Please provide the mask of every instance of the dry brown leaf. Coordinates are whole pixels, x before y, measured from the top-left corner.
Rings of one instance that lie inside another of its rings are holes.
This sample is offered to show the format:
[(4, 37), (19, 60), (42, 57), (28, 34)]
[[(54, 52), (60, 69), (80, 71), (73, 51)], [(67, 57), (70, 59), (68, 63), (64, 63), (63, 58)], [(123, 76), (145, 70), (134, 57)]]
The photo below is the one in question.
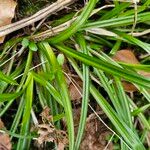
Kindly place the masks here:
[(39, 125), (38, 126), (38, 130), (39, 128), (38, 132), (39, 136), (37, 140), (40, 145), (44, 143), (45, 142), (54, 142), (55, 140), (54, 134), (55, 130), (54, 126), (52, 125), (45, 124), (41, 124)]
[(122, 81), (122, 85), (123, 85), (125, 91), (130, 93), (134, 92), (138, 90), (134, 85), (129, 82), (125, 81)]
[(76, 82), (75, 85), (72, 83), (70, 83), (69, 87), (69, 91), (71, 99), (71, 100), (75, 101), (73, 100), (80, 100), (82, 97), (81, 93), (82, 93), (81, 89), (82, 85), (82, 81), (81, 80), (77, 78), (75, 81)]
[[(131, 50), (125, 49), (123, 50), (117, 51), (113, 57), (112, 58), (116, 61), (124, 62), (125, 63), (136, 64), (140, 64), (140, 63), (137, 58), (136, 58), (134, 54)], [(122, 81), (123, 86), (126, 92), (134, 92), (138, 90), (134, 85), (128, 82), (124, 81)], [(138, 71), (138, 73), (146, 77), (150, 77), (150, 72), (140, 71)]]
[(42, 121), (45, 123), (47, 123), (52, 122), (53, 118), (51, 114), (50, 116), (50, 108), (49, 107), (45, 107), (40, 115), (42, 117)]
[(38, 136), (36, 146), (40, 148), (41, 147), (47, 142), (51, 142), (57, 144), (57, 149), (60, 150), (64, 150), (64, 149), (68, 144), (68, 140), (67, 133), (65, 131), (57, 129), (53, 124), (52, 115), (50, 115), (50, 108), (46, 107), (45, 107), (40, 115), (42, 118), (43, 123), (38, 125), (37, 129), (39, 137)]
[(79, 123), (80, 119), (81, 111), (81, 107), (77, 107), (79, 108), (74, 108), (73, 111), (73, 115), (74, 127), (75, 135), (77, 135)]
[(82, 94), (82, 82), (80, 78), (76, 75), (74, 74), (73, 70), (70, 69), (66, 59), (65, 58), (65, 63), (63, 65), (63, 70), (65, 73), (66, 74), (65, 79), (68, 86), (69, 94), (70, 94), (70, 98), (72, 101), (76, 101), (78, 103), (80, 101), (82, 97), (81, 92)]
[[(10, 139), (8, 134), (4, 133), (0, 133), (0, 150), (11, 150), (12, 145), (11, 144)], [(0, 129), (1, 129), (5, 128), (3, 123), (1, 119), (0, 120)]]
[[(3, 26), (10, 24), (12, 19), (14, 16), (15, 12), (15, 8), (17, 4), (14, 0), (0, 0), (0, 27)], [(0, 43), (3, 43), (5, 37), (0, 37)]]
[(68, 145), (68, 137), (65, 131), (61, 130), (57, 130), (58, 139), (57, 140), (58, 145), (56, 146), (58, 146), (57, 149), (60, 150), (64, 150), (66, 145)]
[(123, 50), (117, 51), (113, 57), (114, 60), (117, 61), (128, 63), (135, 64), (139, 64), (139, 63), (138, 59), (137, 59), (132, 51), (127, 49), (125, 49)]
[[(107, 136), (111, 134), (110, 133), (104, 125), (100, 122), (95, 114), (91, 114), (87, 119), (86, 125), (85, 132), (83, 139), (80, 146), (80, 150), (104, 150), (106, 146), (108, 141), (106, 139)], [(110, 143), (107, 149), (108, 150), (112, 150), (113, 148), (112, 143)]]
[(68, 139), (67, 135), (65, 131), (56, 129), (52, 124), (42, 124), (38, 125), (38, 131), (39, 137), (37, 139), (39, 145), (41, 145), (47, 142), (52, 142), (56, 144), (57, 144), (58, 148), (56, 149), (60, 150), (64, 150), (65, 147), (68, 143)]

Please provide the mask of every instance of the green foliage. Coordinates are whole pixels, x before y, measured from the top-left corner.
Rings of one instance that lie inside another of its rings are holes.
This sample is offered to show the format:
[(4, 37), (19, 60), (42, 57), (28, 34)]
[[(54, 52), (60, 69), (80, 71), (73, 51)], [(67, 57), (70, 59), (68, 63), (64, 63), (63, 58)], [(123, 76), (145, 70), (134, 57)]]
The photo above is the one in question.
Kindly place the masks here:
[[(112, 138), (112, 143), (120, 149), (125, 150), (131, 149), (136, 150), (143, 150), (147, 149), (147, 145), (146, 141), (150, 126), (148, 113), (150, 105), (150, 77), (143, 76), (139, 74), (139, 70), (142, 71), (150, 72), (150, 65), (143, 62), (149, 62), (150, 47), (148, 34), (150, 30), (147, 30), (149, 26), (150, 16), (148, 9), (150, 5), (150, 0), (140, 2), (136, 13), (130, 3), (112, 2), (114, 7), (95, 9), (98, 0), (90, 0), (83, 10), (76, 14), (77, 18), (69, 27), (60, 33), (44, 41), (36, 42), (27, 37), (14, 38), (8, 41), (1, 47), (0, 58), (0, 117), (8, 116), (13, 119), (8, 132), (11, 136), (12, 141), (14, 141), (18, 150), (30, 149), (32, 140), (38, 135), (31, 135), (30, 131), (31, 127), (37, 125), (40, 112), (46, 107), (50, 108), (53, 119), (51, 123), (58, 129), (64, 129), (61, 123), (62, 119), (65, 120), (69, 142), (69, 150), (78, 150), (82, 140), (85, 128), (88, 111), (88, 106), (91, 103), (89, 97), (96, 106), (98, 105), (106, 115), (108, 119), (110, 127), (106, 126), (114, 135)], [(69, 94), (65, 73), (64, 66), (66, 62), (76, 75), (77, 74), (83, 82), (83, 87), (81, 112), (79, 125), (76, 138), (74, 131), (75, 125), (73, 119), (73, 112), (74, 106)], [(138, 56), (142, 56), (140, 64), (133, 64), (122, 62), (116, 62), (111, 58), (118, 50), (128, 48), (133, 49)], [(134, 97), (130, 97), (126, 92), (123, 85), (122, 80), (128, 81), (138, 89)], [(54, 20), (53, 26), (60, 25), (73, 17), (74, 13), (70, 13), (58, 20)], [(131, 34), (134, 16), (137, 12), (137, 22), (135, 31), (137, 34), (144, 33), (143, 35), (135, 36), (135, 33)], [(96, 31), (104, 31), (102, 32), (91, 32), (90, 29), (102, 29)], [(12, 108), (16, 110), (10, 115), (8, 110), (12, 110)], [(17, 49), (18, 54), (15, 53)]]

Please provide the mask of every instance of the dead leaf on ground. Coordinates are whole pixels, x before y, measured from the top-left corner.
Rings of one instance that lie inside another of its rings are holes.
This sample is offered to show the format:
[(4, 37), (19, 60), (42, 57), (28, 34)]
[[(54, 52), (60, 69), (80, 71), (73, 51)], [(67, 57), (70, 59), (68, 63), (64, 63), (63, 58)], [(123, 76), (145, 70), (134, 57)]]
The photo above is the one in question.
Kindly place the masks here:
[(74, 127), (75, 135), (77, 135), (79, 123), (80, 119), (81, 111), (81, 107), (77, 107), (79, 108), (74, 108), (73, 111), (73, 115)]
[[(117, 51), (115, 54), (112, 58), (116, 61), (124, 62), (125, 63), (136, 64), (140, 64), (140, 63), (137, 58), (136, 58), (134, 54), (131, 50), (126, 49), (122, 49), (124, 50)], [(122, 81), (123, 86), (126, 92), (134, 92), (139, 90), (132, 84), (126, 81)], [(145, 77), (150, 77), (150, 72), (140, 71), (138, 71), (139, 74), (144, 76)]]
[(82, 94), (82, 88), (81, 90), (82, 85), (82, 81), (78, 78), (76, 79), (75, 80), (76, 83), (75, 84), (71, 83), (69, 85), (69, 91), (71, 99), (71, 100), (75, 101), (76, 100), (80, 100), (82, 97), (81, 92)]
[(40, 115), (42, 118), (43, 123), (38, 125), (37, 129), (36, 129), (38, 132), (39, 138), (38, 136), (36, 146), (39, 147), (43, 147), (44, 144), (48, 142), (51, 142), (57, 144), (57, 149), (60, 150), (64, 150), (65, 148), (68, 144), (68, 137), (66, 132), (62, 130), (56, 128), (53, 124), (52, 115), (50, 113), (50, 109), (47, 107), (46, 106)]
[(65, 63), (63, 65), (63, 72), (64, 70), (66, 77), (65, 75), (66, 83), (67, 83), (70, 96), (70, 99), (73, 101), (77, 101), (81, 100), (82, 96), (80, 93), (82, 93), (82, 82), (80, 78), (76, 75), (74, 74), (73, 70), (70, 69), (68, 63), (67, 65), (67, 61), (65, 58)]
[(123, 49), (125, 50), (121, 50), (117, 51), (113, 57), (114, 60), (117, 61), (128, 63), (135, 64), (139, 64), (139, 63), (138, 59), (137, 59), (132, 51), (127, 49)]
[(39, 136), (37, 140), (38, 140), (38, 142), (40, 145), (44, 143), (45, 142), (54, 142), (55, 138), (54, 140), (54, 135), (55, 129), (53, 125), (45, 124), (41, 124), (39, 125), (38, 126), (38, 132)]
[(64, 149), (68, 143), (68, 138), (66, 132), (62, 130), (57, 129), (51, 124), (42, 124), (38, 125), (38, 131), (39, 137), (37, 138), (38, 144), (42, 146), (44, 143), (48, 142), (52, 142), (56, 144), (57, 144), (58, 148), (58, 150), (64, 150)]
[(68, 137), (65, 131), (61, 130), (57, 130), (58, 139), (57, 140), (58, 145), (56, 146), (58, 146), (57, 149), (60, 150), (64, 150), (66, 145), (68, 144)]
[[(4, 133), (0, 133), (0, 150), (11, 150), (12, 145), (11, 144), (10, 139), (8, 134)], [(4, 124), (0, 118), (0, 129), (6, 128), (4, 126)]]
[[(106, 127), (100, 122), (95, 114), (91, 114), (87, 119), (85, 130), (85, 133), (82, 141), (80, 146), (80, 150), (104, 150), (106, 146), (108, 141), (106, 139), (109, 134), (110, 136), (110, 133)], [(108, 145), (107, 150), (113, 150), (113, 146), (111, 142), (110, 141), (109, 147)]]
[[(0, 27), (3, 26), (10, 24), (12, 19), (13, 18), (15, 13), (15, 9), (17, 4), (14, 0), (0, 0)], [(0, 37), (0, 43), (3, 43), (5, 37)]]
[(50, 108), (49, 107), (45, 107), (40, 115), (42, 118), (43, 123), (47, 123), (52, 122), (53, 118), (51, 114), (50, 113)]

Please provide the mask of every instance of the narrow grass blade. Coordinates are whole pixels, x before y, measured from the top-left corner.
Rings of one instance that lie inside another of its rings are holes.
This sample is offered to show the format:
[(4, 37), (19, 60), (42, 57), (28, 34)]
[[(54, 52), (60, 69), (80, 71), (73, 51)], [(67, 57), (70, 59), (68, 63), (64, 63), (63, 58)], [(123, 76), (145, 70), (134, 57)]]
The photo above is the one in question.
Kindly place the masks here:
[[(83, 29), (91, 28), (96, 27), (116, 27), (128, 25), (132, 25), (134, 20), (134, 15), (130, 15), (130, 16), (121, 17), (108, 19), (109, 20), (96, 21), (89, 23), (85, 24), (83, 27)], [(146, 12), (142, 13), (139, 13), (137, 17), (137, 23), (142, 22), (149, 21), (150, 19), (150, 12)]]
[[(81, 112), (79, 125), (78, 130), (78, 131), (75, 144), (75, 150), (78, 150), (79, 149), (83, 134), (86, 122), (87, 113), (88, 109), (89, 93), (90, 82), (89, 73), (89, 66), (88, 66), (84, 64), (83, 65), (83, 92)], [(88, 50), (86, 46), (86, 43), (83, 37), (78, 35), (77, 38), (77, 40), (79, 44), (80, 48), (83, 52), (83, 53), (88, 55)]]
[(61, 100), (61, 95), (59, 93), (54, 87), (51, 83), (46, 80), (41, 76), (33, 72), (32, 72), (34, 80), (46, 88), (50, 93), (56, 100), (59, 104), (63, 106), (63, 104)]
[(23, 114), (24, 107), (24, 103), (25, 99), (24, 100), (24, 95), (22, 95), (19, 105), (18, 109), (12, 124), (10, 130), (12, 133), (15, 133), (18, 126), (20, 122), (22, 114)]
[(106, 76), (103, 71), (96, 69), (94, 69), (95, 74), (97, 75), (99, 79), (102, 84), (103, 89), (104, 88), (108, 95), (110, 99), (111, 100), (114, 107), (119, 117), (122, 118), (122, 112), (121, 103), (120, 105), (119, 100), (117, 96), (117, 93), (116, 93), (112, 84), (109, 83), (111, 83), (110, 81)]
[[(27, 85), (25, 99), (26, 99), (25, 104), (25, 106), (23, 116), (21, 129), (20, 134), (24, 136), (27, 136), (29, 134), (30, 120), (30, 115), (32, 106), (33, 96), (33, 79), (32, 74), (29, 73), (28, 77), (26, 82), (28, 83)], [(21, 150), (28, 149), (29, 143), (30, 145), (30, 140), (24, 139), (19, 139), (17, 146), (17, 150)]]
[(60, 93), (64, 108), (65, 112), (66, 122), (67, 122), (67, 126), (69, 137), (69, 149), (72, 150), (74, 149), (74, 128), (73, 117), (72, 110), (71, 101), (69, 96), (67, 87), (64, 75), (60, 66), (58, 63), (53, 51), (50, 46), (47, 42), (43, 42), (39, 44), (39, 46), (44, 55), (46, 56), (48, 61), (52, 66), (52, 71), (54, 71), (56, 79), (57, 85), (58, 85), (58, 89)]
[(61, 33), (59, 35), (52, 38), (47, 41), (54, 44), (55, 44), (63, 41), (67, 39), (73, 35), (75, 33), (83, 26), (85, 22), (88, 18), (94, 8), (96, 4), (97, 0), (89, 0), (88, 4), (87, 5), (84, 9), (82, 13), (81, 14), (73, 24), (67, 29)]
[(4, 74), (0, 71), (0, 80), (2, 81), (6, 81), (4, 82), (9, 83), (13, 85), (18, 85), (18, 83), (9, 76), (8, 76)]
[(16, 93), (18, 92), (14, 93), (6, 93), (0, 94), (0, 102), (11, 101), (9, 100), (15, 99), (21, 95), (23, 93), (21, 92)]
[[(149, 122), (143, 113), (139, 113), (138, 116), (142, 123), (144, 127), (145, 128), (149, 130), (150, 130), (150, 126)], [(135, 104), (131, 98), (130, 99), (128, 95), (128, 100), (130, 103), (132, 107), (132, 109), (136, 109), (134, 110), (138, 109), (137, 105)]]
[(122, 118), (127, 125), (132, 129), (133, 129), (132, 116), (131, 114), (129, 102), (126, 95), (121, 82), (119, 78), (115, 77), (116, 84), (117, 90), (119, 92), (117, 92), (119, 100), (120, 100), (121, 108), (123, 118)]
[(100, 19), (101, 20), (106, 20), (111, 18), (117, 15), (119, 15), (117, 14), (121, 12), (131, 5), (130, 3), (121, 3), (121, 4), (110, 11), (102, 16)]
[(122, 77), (128, 81), (130, 81), (138, 84), (145, 87), (150, 88), (150, 78), (146, 78), (133, 72), (129, 70), (123, 69), (108, 62), (100, 59), (98, 59), (94, 57), (89, 56), (73, 50), (72, 49), (67, 47), (63, 45), (58, 45), (54, 46), (56, 47), (63, 52), (69, 56), (76, 58), (76, 59), (81, 61), (86, 64), (102, 70), (108, 72), (108, 73), (122, 78)]
[(134, 44), (137, 45), (143, 49), (148, 53), (150, 54), (150, 46), (147, 44), (141, 41), (136, 38), (135, 38), (132, 36), (119, 31), (114, 31), (114, 33), (115, 33), (125, 40)]
[(48, 106), (47, 103), (46, 99), (43, 92), (43, 87), (41, 87), (38, 83), (34, 84), (36, 85), (36, 93), (38, 94), (38, 98), (40, 102), (41, 106), (43, 109), (47, 106)]
[(143, 112), (149, 108), (150, 108), (150, 104), (146, 104), (148, 105), (145, 105), (139, 108), (135, 109), (132, 113), (133, 116), (135, 116), (142, 112)]
[(139, 70), (143, 70), (149, 72), (150, 72), (150, 65), (136, 64), (132, 64), (120, 62), (117, 63), (124, 67), (131, 69)]

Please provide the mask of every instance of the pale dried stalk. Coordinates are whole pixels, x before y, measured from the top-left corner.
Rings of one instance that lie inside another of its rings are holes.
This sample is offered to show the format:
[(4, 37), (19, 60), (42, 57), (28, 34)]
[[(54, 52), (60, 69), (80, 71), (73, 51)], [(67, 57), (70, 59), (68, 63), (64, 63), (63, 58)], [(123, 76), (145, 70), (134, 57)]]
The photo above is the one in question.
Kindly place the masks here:
[(0, 27), (0, 37), (1, 37), (13, 32), (25, 27), (44, 18), (49, 16), (49, 15), (57, 12), (68, 6), (76, 1), (77, 0), (58, 0), (58, 1), (43, 9), (39, 11), (33, 15), (29, 17), (14, 23), (4, 26)]
[[(33, 39), (35, 41), (40, 41), (58, 34), (62, 31), (63, 31), (68, 28), (71, 24), (76, 18), (73, 19), (68, 21), (58, 26), (51, 29), (49, 29), (43, 32), (37, 34), (30, 37), (30, 39)], [(89, 28), (91, 29), (86, 29), (86, 31), (92, 33), (100, 35), (108, 36), (117, 37), (117, 34), (114, 33), (103, 28)], [(138, 37), (143, 36), (150, 33), (150, 29), (148, 29), (142, 32), (138, 32), (130, 33), (127, 34), (134, 36), (134, 37)]]
[[(74, 18), (58, 26), (54, 27), (51, 29), (49, 29), (45, 31), (34, 35), (30, 37), (32, 39), (36, 41), (44, 40), (45, 39), (53, 36), (56, 35), (62, 31), (63, 31), (69, 27), (70, 27), (70, 26), (72, 23), (73, 22), (78, 18), (76, 17), (74, 17)], [(104, 6), (94, 10), (93, 11), (90, 16), (94, 15), (95, 14), (101, 10), (108, 8), (114, 7), (116, 5), (106, 5)]]
[(40, 41), (55, 35), (61, 32), (62, 31), (63, 31), (69, 27), (70, 27), (71, 23), (77, 18), (73, 18), (75, 19), (72, 19), (58, 26), (51, 29), (49, 29), (45, 31), (35, 35), (31, 36), (30, 38), (36, 41)]

